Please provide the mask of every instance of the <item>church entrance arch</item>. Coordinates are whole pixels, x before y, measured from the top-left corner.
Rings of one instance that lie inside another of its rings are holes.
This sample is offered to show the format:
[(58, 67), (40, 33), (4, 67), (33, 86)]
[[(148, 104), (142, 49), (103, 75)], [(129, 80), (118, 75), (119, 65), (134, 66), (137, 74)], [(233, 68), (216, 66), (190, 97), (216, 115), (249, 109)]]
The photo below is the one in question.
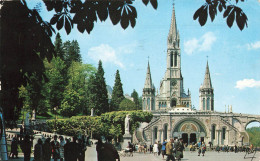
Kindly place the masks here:
[(200, 140), (202, 136), (203, 138), (207, 136), (205, 125), (200, 121), (198, 119), (192, 118), (185, 118), (178, 122), (177, 122), (173, 128), (173, 131), (172, 136), (174, 137), (183, 138), (184, 143), (190, 144), (191, 143), (195, 143)]

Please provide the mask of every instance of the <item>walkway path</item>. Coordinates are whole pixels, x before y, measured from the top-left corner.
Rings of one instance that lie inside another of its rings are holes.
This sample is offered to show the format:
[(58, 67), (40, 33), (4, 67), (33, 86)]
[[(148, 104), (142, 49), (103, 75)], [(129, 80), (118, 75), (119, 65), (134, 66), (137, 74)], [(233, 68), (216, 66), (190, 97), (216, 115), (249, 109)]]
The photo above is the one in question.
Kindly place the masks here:
[[(206, 152), (206, 154), (203, 158), (203, 156), (197, 156), (197, 154), (196, 152), (192, 152), (186, 151), (188, 152), (184, 152), (184, 158), (181, 160), (188, 161), (251, 161), (252, 158), (250, 158), (244, 159), (244, 157), (245, 153), (236, 153), (232, 152), (228, 153), (220, 152), (221, 153), (213, 152)], [(121, 157), (120, 161), (163, 161), (162, 156), (154, 156), (153, 154), (147, 153), (146, 154), (140, 153), (140, 154), (135, 152), (133, 157)], [(96, 152), (95, 145), (87, 148), (86, 154), (85, 161), (97, 161), (97, 156)], [(260, 161), (260, 152), (257, 152), (253, 161)], [(22, 155), (19, 155), (20, 158), (18, 159), (10, 159), (10, 161), (23, 161), (23, 159)], [(163, 160), (166, 160), (166, 156), (165, 159)], [(32, 158), (31, 161), (33, 160)]]

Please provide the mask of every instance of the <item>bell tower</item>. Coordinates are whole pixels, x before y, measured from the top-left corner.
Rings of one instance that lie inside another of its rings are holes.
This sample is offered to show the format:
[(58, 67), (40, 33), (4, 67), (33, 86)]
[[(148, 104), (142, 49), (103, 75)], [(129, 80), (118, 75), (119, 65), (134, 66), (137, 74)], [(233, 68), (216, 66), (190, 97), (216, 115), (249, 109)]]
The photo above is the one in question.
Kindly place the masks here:
[(208, 61), (207, 60), (206, 71), (205, 73), (203, 85), (200, 87), (199, 92), (199, 97), (200, 103), (199, 101), (200, 106), (200, 110), (203, 111), (214, 111), (214, 90), (212, 86), (210, 74), (208, 63)]

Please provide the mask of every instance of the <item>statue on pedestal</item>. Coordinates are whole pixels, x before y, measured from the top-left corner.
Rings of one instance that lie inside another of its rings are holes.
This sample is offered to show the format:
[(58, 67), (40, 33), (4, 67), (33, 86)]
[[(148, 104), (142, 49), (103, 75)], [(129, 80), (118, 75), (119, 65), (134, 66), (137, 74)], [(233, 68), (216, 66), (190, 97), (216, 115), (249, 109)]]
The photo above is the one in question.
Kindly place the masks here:
[(125, 134), (129, 134), (130, 132), (129, 128), (130, 130), (130, 115), (128, 115), (130, 114), (126, 115), (125, 122)]

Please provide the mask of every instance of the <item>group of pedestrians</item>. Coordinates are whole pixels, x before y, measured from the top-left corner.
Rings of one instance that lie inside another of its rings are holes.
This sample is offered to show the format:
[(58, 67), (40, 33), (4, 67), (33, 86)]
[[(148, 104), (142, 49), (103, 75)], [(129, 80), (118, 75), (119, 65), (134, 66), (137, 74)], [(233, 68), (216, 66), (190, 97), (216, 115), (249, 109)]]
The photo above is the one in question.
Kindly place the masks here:
[(24, 154), (24, 161), (30, 161), (32, 151), (32, 147), (33, 147), (34, 151), (33, 150), (34, 156), (34, 161), (50, 161), (52, 157), (54, 161), (57, 161), (59, 158), (59, 161), (84, 161), (85, 159), (85, 152), (87, 148), (86, 140), (84, 136), (80, 138), (75, 137), (74, 136), (72, 141), (68, 138), (64, 139), (64, 138), (65, 137), (61, 136), (54, 135), (53, 140), (50, 138), (43, 139), (39, 138), (34, 146), (32, 145), (33, 139), (33, 138), (28, 135), (25, 135), (25, 136), (19, 143), (16, 138), (14, 138), (11, 144), (11, 150), (10, 157), (14, 158), (15, 156), (18, 157), (18, 144), (20, 144), (21, 149)]

